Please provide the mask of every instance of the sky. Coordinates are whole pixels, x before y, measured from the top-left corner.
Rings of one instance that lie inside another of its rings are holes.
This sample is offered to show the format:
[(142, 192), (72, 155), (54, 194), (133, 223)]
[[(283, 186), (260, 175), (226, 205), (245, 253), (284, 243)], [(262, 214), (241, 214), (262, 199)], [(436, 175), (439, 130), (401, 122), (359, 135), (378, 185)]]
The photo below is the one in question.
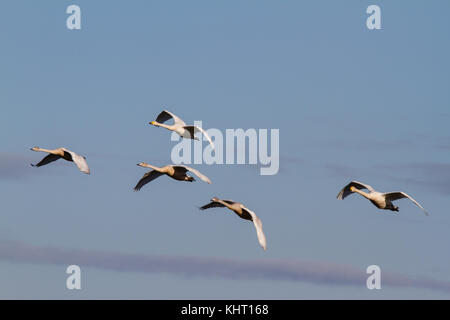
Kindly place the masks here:
[[(0, 3), (0, 298), (7, 299), (450, 299), (449, 209), (450, 181), (450, 41), (450, 3), (444, 0), (422, 1), (343, 0), (297, 1), (115, 1), (7, 0)], [(214, 182), (185, 183), (162, 177), (134, 193), (132, 188), (146, 171), (135, 164), (145, 162), (161, 166), (169, 163), (173, 142), (168, 131), (148, 125), (165, 108), (189, 122), (202, 121), (204, 129), (280, 129), (280, 169), (277, 175), (261, 176), (258, 165), (195, 165)], [(341, 188), (353, 179), (370, 184), (379, 191), (407, 191), (431, 213), (428, 217), (409, 200), (398, 200), (399, 214), (379, 210), (362, 197), (353, 196), (339, 202), (335, 197)], [(254, 227), (225, 209), (197, 210), (215, 196), (244, 203), (262, 219), (269, 248), (264, 252), (257, 243)], [(30, 167), (44, 156), (29, 150), (33, 146), (48, 148), (65, 147), (87, 157), (92, 175), (81, 174), (73, 164), (62, 161), (40, 168)], [(66, 289), (66, 266), (78, 264), (82, 271), (82, 290)], [(81, 30), (66, 29), (66, 8), (73, 3), (81, 7)], [(366, 289), (366, 267), (377, 264), (381, 269), (381, 290)], [(367, 30), (366, 23), (368, 5), (380, 5), (382, 30)]]

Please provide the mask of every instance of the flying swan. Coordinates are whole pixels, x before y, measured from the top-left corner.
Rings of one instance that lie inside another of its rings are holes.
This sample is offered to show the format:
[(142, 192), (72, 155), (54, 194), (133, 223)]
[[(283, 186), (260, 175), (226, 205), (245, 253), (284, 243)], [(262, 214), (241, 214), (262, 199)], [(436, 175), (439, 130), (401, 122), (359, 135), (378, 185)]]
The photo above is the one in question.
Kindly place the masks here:
[[(409, 199), (416, 205), (424, 211), (425, 215), (429, 215), (427, 211), (415, 200), (404, 192), (395, 192), (383, 193), (375, 191), (370, 185), (364, 184), (356, 181), (352, 181), (341, 190), (337, 197), (338, 200), (342, 200), (348, 196), (353, 193), (357, 193), (361, 195), (372, 202), (377, 208), (381, 209), (394, 211), (398, 212), (400, 208), (396, 206), (391, 202), (393, 201), (405, 198)], [(368, 193), (361, 191), (363, 189), (366, 189), (370, 192)]]
[(192, 182), (196, 180), (191, 176), (187, 176), (187, 172), (191, 172), (193, 173), (206, 183), (211, 184), (211, 180), (207, 177), (199, 172), (199, 171), (189, 167), (182, 165), (167, 165), (161, 168), (142, 162), (136, 165), (141, 167), (145, 167), (153, 169), (153, 170), (146, 173), (140, 180), (137, 184), (134, 189), (135, 191), (139, 191), (142, 187), (148, 183), (164, 174), (176, 180)]
[(258, 218), (256, 214), (247, 208), (241, 203), (235, 202), (231, 200), (221, 200), (215, 197), (214, 196), (209, 204), (203, 206), (199, 209), (204, 210), (216, 207), (225, 207), (231, 210), (237, 214), (241, 218), (247, 220), (253, 221), (254, 225), (256, 229), (257, 237), (260, 244), (265, 251), (267, 247), (265, 235), (264, 236), (262, 225), (262, 221)]
[(60, 148), (52, 150), (44, 149), (38, 147), (34, 147), (30, 150), (38, 152), (45, 152), (49, 154), (40, 161), (40, 162), (35, 165), (31, 164), (34, 167), (40, 167), (48, 164), (57, 160), (62, 159), (75, 163), (81, 172), (88, 174), (90, 174), (90, 170), (86, 161), (86, 158), (75, 153), (65, 148)]
[[(166, 110), (165, 110), (160, 113), (155, 121), (151, 121), (149, 124), (159, 127), (162, 127), (175, 132), (182, 137), (190, 139), (199, 140), (195, 135), (196, 133), (201, 132), (205, 137), (208, 141), (213, 149), (215, 149), (214, 144), (208, 134), (201, 127), (195, 126), (187, 126), (185, 122), (178, 117), (172, 113)], [(164, 124), (163, 123), (171, 119), (175, 120), (173, 125)]]

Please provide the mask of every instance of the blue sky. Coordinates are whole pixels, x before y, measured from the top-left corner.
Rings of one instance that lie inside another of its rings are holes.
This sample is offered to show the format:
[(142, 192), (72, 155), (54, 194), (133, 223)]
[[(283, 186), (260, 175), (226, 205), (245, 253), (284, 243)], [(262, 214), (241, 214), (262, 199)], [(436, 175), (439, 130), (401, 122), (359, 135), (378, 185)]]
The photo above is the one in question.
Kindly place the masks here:
[[(363, 271), (374, 263), (387, 273), (408, 277), (424, 276), (446, 283), (450, 281), (448, 248), (450, 217), (447, 210), (450, 192), (450, 90), (449, 1), (431, 1), (194, 1), (2, 1), (0, 8), (0, 138), (0, 191), (2, 195), (0, 224), (0, 298), (136, 298), (140, 299), (205, 298), (259, 298), (282, 299), (321, 298), (450, 298), (449, 291), (423, 287), (405, 287), (386, 284), (380, 291), (368, 291), (363, 281), (360, 286), (326, 280), (337, 265)], [(280, 174), (260, 177), (258, 166), (197, 166), (214, 184), (188, 184), (162, 178), (135, 194), (131, 189), (145, 171), (135, 165), (142, 161), (162, 165), (170, 162), (170, 132), (147, 125), (164, 106), (187, 121), (202, 120), (204, 128), (280, 128)], [(188, 257), (258, 264), (288, 261), (320, 263), (324, 271), (311, 279), (304, 275), (295, 280), (273, 277), (230, 279), (219, 275), (205, 276), (188, 273), (127, 270), (127, 257), (121, 272), (94, 264), (82, 266), (82, 291), (75, 292), (65, 289), (65, 267), (78, 261), (54, 262), (59, 249), (78, 258), (78, 250), (122, 255)], [(401, 199), (399, 215), (381, 212), (359, 196), (337, 202), (336, 193), (353, 178), (370, 184), (381, 191), (404, 190), (424, 205), (431, 214), (428, 218), (410, 202)], [(242, 201), (262, 218), (269, 245), (266, 253), (259, 248), (253, 226), (224, 210), (200, 212), (197, 208), (214, 196)], [(43, 156), (28, 150), (33, 146), (54, 148), (64, 146), (86, 156), (92, 171), (91, 177), (81, 174), (69, 163), (59, 163), (38, 169), (28, 166)], [(366, 7), (378, 3), (382, 11), (382, 30), (371, 31), (366, 28)], [(66, 8), (75, 3), (82, 9), (82, 30), (66, 30)], [(12, 252), (20, 253), (21, 243), (41, 258), (25, 256), (21, 262)]]

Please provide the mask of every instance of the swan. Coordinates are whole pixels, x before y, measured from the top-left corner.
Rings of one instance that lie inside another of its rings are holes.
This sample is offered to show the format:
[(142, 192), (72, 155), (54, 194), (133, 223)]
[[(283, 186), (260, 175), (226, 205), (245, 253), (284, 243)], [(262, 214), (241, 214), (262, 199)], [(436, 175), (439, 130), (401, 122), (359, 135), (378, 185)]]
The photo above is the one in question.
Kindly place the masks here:
[[(427, 211), (415, 200), (407, 194), (403, 192), (395, 192), (383, 193), (375, 191), (371, 186), (357, 181), (352, 181), (342, 189), (339, 193), (337, 197), (338, 200), (342, 200), (348, 196), (353, 193), (357, 193), (361, 195), (372, 202), (376, 207), (380, 209), (389, 210), (397, 212), (399, 211), (399, 207), (395, 206), (392, 202), (393, 201), (405, 198), (409, 199), (416, 205), (424, 211), (425, 215), (429, 215)], [(368, 193), (361, 191), (363, 189), (366, 189), (370, 192)]]
[(264, 250), (265, 251), (267, 249), (266, 238), (263, 232), (262, 221), (258, 218), (256, 214), (247, 208), (241, 203), (230, 200), (222, 200), (214, 197), (209, 204), (200, 207), (200, 210), (205, 210), (210, 208), (219, 207), (225, 207), (231, 210), (237, 214), (241, 218), (247, 220), (253, 221), (254, 225), (256, 229), (257, 236), (259, 243)]
[(187, 172), (191, 172), (193, 173), (206, 183), (211, 184), (211, 180), (207, 177), (199, 172), (199, 171), (189, 167), (182, 165), (167, 165), (163, 167), (158, 167), (142, 162), (136, 165), (140, 166), (153, 169), (154, 170), (148, 172), (141, 178), (133, 190), (139, 191), (142, 187), (148, 183), (164, 174), (176, 180), (192, 182), (196, 180), (191, 176), (187, 176)]
[(52, 150), (40, 148), (38, 147), (34, 147), (30, 150), (38, 152), (45, 152), (49, 154), (40, 161), (40, 162), (35, 165), (31, 164), (34, 167), (40, 167), (48, 164), (57, 160), (62, 159), (75, 163), (81, 172), (88, 174), (90, 174), (90, 170), (86, 161), (86, 158), (75, 153), (65, 148), (60, 148)]
[[(201, 132), (209, 142), (213, 150), (215, 149), (214, 143), (204, 129), (198, 126), (189, 126), (182, 120), (178, 117), (172, 113), (164, 109), (158, 116), (155, 121), (151, 121), (149, 124), (153, 125), (157, 127), (162, 127), (175, 132), (182, 137), (190, 139), (199, 140), (195, 135), (196, 133)], [(174, 125), (169, 125), (163, 123), (171, 119), (175, 120), (174, 121)]]

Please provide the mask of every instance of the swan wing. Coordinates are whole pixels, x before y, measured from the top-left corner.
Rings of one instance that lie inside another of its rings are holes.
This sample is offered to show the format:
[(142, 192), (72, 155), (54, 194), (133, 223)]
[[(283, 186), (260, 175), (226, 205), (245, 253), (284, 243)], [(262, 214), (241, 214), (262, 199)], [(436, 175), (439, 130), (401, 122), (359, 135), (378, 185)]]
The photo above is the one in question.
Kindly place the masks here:
[(90, 174), (90, 170), (86, 160), (85, 157), (79, 155), (74, 152), (71, 151), (64, 148), (62, 148), (63, 150), (71, 155), (73, 161), (77, 166), (81, 172), (88, 174)]
[[(221, 207), (225, 207), (226, 206), (222, 204), (215, 201), (211, 201), (210, 203), (203, 206), (198, 209), (202, 210), (205, 210), (211, 208)], [(236, 202), (229, 200), (222, 200), (222, 201), (227, 203), (231, 205)]]
[(142, 177), (134, 188), (135, 191), (137, 191), (141, 190), (142, 187), (148, 183), (164, 174), (155, 170), (153, 170), (148, 172)]
[(429, 214), (417, 201), (407, 194), (403, 192), (391, 192), (389, 193), (385, 193), (384, 195), (386, 199), (386, 200), (391, 201), (399, 200), (400, 199), (406, 198), (410, 199), (413, 203), (424, 211), (425, 215), (427, 215), (428, 217)]
[(346, 198), (349, 195), (353, 193), (350, 189), (352, 187), (354, 187), (360, 190), (362, 189), (366, 189), (370, 191), (370, 192), (374, 192), (375, 190), (369, 185), (356, 181), (352, 181), (341, 190), (337, 196), (337, 199), (342, 200)]
[(257, 236), (259, 243), (264, 250), (268, 249), (267, 248), (267, 245), (266, 238), (263, 231), (263, 226), (262, 222), (257, 216), (254, 212), (243, 206), (242, 205), (242, 209), (248, 212), (251, 216), (256, 230)]
[(166, 110), (163, 110), (158, 116), (156, 120), (156, 122), (161, 123), (163, 123), (171, 119), (175, 120), (174, 121), (174, 124), (178, 126), (184, 126), (185, 124), (185, 122), (178, 117), (172, 113)]
[(211, 201), (210, 203), (205, 205), (201, 207), (200, 206), (200, 210), (205, 210), (211, 208), (222, 207), (226, 207), (222, 204), (217, 202)]
[(212, 183), (210, 179), (206, 176), (201, 173), (197, 170), (187, 166), (182, 165), (178, 165), (173, 167), (175, 168), (173, 169), (181, 168), (182, 170), (189, 171), (193, 173), (203, 181), (209, 184), (211, 184)]
[(207, 140), (211, 146), (214, 151), (215, 147), (215, 146), (211, 138), (210, 137), (203, 128), (196, 126), (184, 126), (184, 130), (185, 128), (190, 134), (190, 136), (193, 140), (195, 135), (195, 134), (199, 132), (202, 133)]
[(46, 165), (59, 159), (61, 159), (61, 156), (52, 154), (49, 154), (43, 158), (40, 162), (35, 165), (31, 164), (34, 167), (40, 167)]

